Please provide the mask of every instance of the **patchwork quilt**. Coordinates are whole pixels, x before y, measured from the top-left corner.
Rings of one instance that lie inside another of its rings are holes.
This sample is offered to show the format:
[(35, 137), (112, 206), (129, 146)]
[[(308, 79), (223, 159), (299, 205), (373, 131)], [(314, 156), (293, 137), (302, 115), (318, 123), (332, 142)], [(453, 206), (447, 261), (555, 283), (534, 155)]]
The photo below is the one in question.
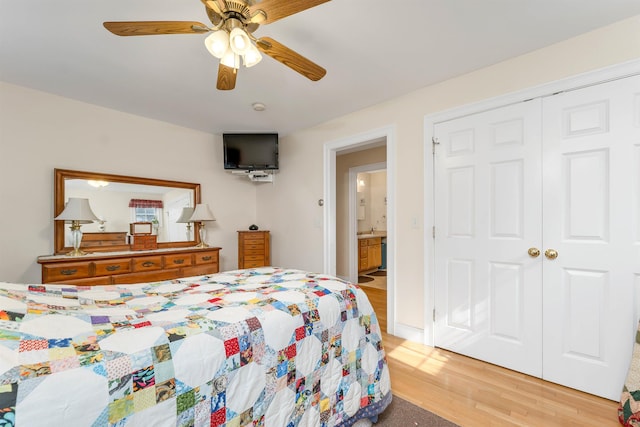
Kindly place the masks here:
[(356, 286), (330, 276), (289, 269), (261, 268), (153, 283), (105, 286), (35, 285), (0, 283), (0, 427), (9, 426), (154, 426), (260, 426), (273, 427), (316, 426), (349, 426), (362, 418), (375, 418), (391, 402), (390, 379), (378, 321), (366, 294)]

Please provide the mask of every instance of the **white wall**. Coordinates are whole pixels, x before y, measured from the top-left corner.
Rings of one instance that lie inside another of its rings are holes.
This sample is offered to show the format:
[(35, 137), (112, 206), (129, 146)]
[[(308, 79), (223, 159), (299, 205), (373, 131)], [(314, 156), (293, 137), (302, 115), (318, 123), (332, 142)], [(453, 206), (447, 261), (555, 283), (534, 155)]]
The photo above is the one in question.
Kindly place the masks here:
[(246, 228), (256, 221), (256, 186), (247, 180), (230, 175), (223, 170), (221, 137), (99, 107), (0, 82), (0, 281), (36, 283), (41, 281), (40, 266), (36, 262), (37, 256), (53, 253), (53, 210), (54, 168), (59, 168), (200, 183), (203, 202), (209, 203), (217, 221), (208, 227), (207, 243), (221, 247), (221, 269), (237, 268), (237, 230)]
[[(273, 258), (278, 263), (319, 271), (323, 269), (322, 226), (323, 209), (316, 203), (323, 195), (323, 145), (334, 141), (341, 140), (387, 126), (395, 126), (397, 151), (396, 158), (396, 241), (395, 304), (401, 310), (395, 310), (397, 322), (415, 329), (424, 329), (424, 243), (425, 235), (422, 220), (424, 216), (424, 116), (466, 104), (554, 81), (577, 74), (640, 58), (640, 15), (621, 22), (499, 64), (413, 92), (404, 96), (292, 134), (281, 140), (282, 171), (273, 185), (259, 188), (257, 193), (258, 217), (260, 221), (281, 232), (274, 241)], [(418, 229), (412, 224), (418, 218)]]

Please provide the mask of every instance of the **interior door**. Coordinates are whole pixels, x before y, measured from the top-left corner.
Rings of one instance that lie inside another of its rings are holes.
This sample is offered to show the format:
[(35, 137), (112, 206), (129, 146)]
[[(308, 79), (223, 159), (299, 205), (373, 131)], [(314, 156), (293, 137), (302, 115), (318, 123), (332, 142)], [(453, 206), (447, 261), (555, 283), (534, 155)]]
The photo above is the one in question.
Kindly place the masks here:
[(543, 153), (544, 168), (543, 233), (544, 249), (557, 251), (557, 259), (545, 258), (543, 275), (544, 339), (543, 378), (611, 399), (618, 400), (629, 364), (636, 330), (635, 291), (640, 285), (640, 75), (545, 98), (543, 102)]
[(438, 143), (435, 148), (435, 315), (434, 334), (436, 346), (536, 376), (542, 375), (542, 355), (540, 349), (542, 337), (542, 266), (539, 253), (542, 239), (541, 220), (541, 101), (537, 99), (437, 124), (433, 131)]

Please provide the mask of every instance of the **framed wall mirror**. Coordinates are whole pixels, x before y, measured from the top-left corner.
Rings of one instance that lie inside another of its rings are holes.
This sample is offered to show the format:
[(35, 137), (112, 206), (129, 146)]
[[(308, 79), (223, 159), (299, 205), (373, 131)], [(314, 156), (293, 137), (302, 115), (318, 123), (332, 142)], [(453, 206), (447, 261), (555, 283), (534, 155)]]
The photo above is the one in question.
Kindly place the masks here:
[[(151, 223), (152, 233), (157, 235), (157, 248), (191, 247), (199, 244), (199, 224), (195, 224), (184, 222), (185, 208), (193, 208), (200, 200), (200, 184), (120, 175), (59, 169), (55, 169), (54, 192), (54, 217), (61, 213), (70, 197), (86, 198), (98, 220), (88, 224), (83, 224), (81, 228), (83, 235), (80, 247), (88, 252), (100, 252), (127, 251), (131, 249), (129, 236), (131, 223)], [(63, 254), (73, 249), (69, 224), (57, 219), (54, 223), (54, 254)]]

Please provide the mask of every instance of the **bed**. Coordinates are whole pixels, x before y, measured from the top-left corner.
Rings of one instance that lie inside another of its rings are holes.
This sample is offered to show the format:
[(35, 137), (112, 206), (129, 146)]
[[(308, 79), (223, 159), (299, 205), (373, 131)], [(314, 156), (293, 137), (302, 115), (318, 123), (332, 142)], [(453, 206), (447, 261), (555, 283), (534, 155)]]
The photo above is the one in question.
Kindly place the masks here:
[(364, 418), (374, 420), (391, 402), (390, 378), (377, 317), (365, 293), (358, 287), (334, 277), (297, 270), (272, 267), (224, 272), (214, 275), (143, 284), (98, 286), (0, 284), (0, 426), (188, 426), (259, 426), (272, 427), (315, 426), (349, 426)]

